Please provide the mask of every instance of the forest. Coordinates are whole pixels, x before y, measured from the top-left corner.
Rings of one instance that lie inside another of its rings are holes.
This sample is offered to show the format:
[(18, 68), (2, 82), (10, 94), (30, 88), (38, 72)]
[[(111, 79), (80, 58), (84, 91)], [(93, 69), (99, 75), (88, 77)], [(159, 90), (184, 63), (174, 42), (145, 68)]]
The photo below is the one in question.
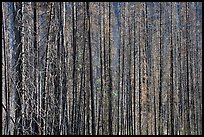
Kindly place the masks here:
[(2, 2), (2, 108), (2, 135), (202, 135), (202, 2)]

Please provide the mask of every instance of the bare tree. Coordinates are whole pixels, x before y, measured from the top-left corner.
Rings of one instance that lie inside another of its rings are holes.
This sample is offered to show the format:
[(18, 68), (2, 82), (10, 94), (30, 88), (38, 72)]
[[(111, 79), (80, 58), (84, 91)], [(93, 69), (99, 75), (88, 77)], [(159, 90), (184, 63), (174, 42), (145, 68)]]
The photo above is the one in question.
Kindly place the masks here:
[(121, 2), (40, 2), (2, 2), (2, 134), (8, 135), (105, 135), (179, 135), (202, 134), (202, 45), (202, 6), (200, 2)]

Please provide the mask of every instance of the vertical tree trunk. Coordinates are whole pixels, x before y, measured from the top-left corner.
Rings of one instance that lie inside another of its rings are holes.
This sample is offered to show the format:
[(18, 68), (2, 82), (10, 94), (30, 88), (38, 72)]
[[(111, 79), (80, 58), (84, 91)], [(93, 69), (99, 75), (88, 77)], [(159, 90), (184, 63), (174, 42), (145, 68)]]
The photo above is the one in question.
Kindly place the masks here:
[(16, 126), (14, 130), (14, 134), (18, 134), (22, 135), (23, 134), (22, 125), (22, 90), (22, 40), (21, 42), (22, 37), (21, 33), (22, 29), (22, 24), (21, 26), (22, 20), (22, 4), (21, 2), (17, 2), (15, 6), (15, 10), (16, 9), (13, 16), (15, 16), (15, 20), (14, 24), (15, 24), (14, 30), (15, 34), (15, 40), (16, 42), (14, 50), (15, 54), (13, 56), (14, 61), (15, 59), (16, 71), (16, 88), (15, 99), (16, 103), (15, 116), (15, 124)]
[(172, 29), (173, 31), (172, 16), (172, 2), (171, 4), (171, 40), (170, 55), (170, 65), (171, 63), (170, 78), (171, 84), (170, 89), (171, 93), (170, 94), (170, 105), (171, 115), (170, 113), (171, 117), (171, 123), (170, 121), (171, 129), (171, 135), (174, 135), (174, 106), (173, 108), (174, 104), (174, 84), (173, 79), (174, 81), (173, 76), (173, 71), (174, 73), (173, 68), (174, 68), (173, 63), (173, 56), (174, 58), (173, 54), (173, 50), (174, 48), (173, 43), (174, 45), (173, 40), (173, 36), (172, 36), (173, 34)]
[[(35, 68), (34, 77), (35, 92), (36, 94), (34, 95), (34, 99), (36, 103), (37, 101), (37, 97), (38, 89), (37, 87), (38, 81), (37, 77), (38, 73), (37, 75), (38, 61), (38, 52), (37, 37), (37, 3), (34, 2), (33, 5), (33, 11), (34, 19), (33, 17), (34, 27), (33, 25), (34, 33), (34, 44), (33, 42), (34, 50), (35, 57), (34, 60), (34, 70)], [(37, 135), (39, 133), (38, 128), (38, 126), (36, 122), (38, 121), (38, 119), (36, 115), (34, 117), (34, 125), (33, 123), (34, 134)]]
[(71, 125), (72, 123), (71, 127), (72, 129), (71, 131), (73, 135), (75, 128), (74, 130), (75, 125), (75, 121), (74, 119), (75, 115), (74, 111), (75, 113), (75, 99), (76, 101), (75, 96), (76, 93), (77, 95), (76, 86), (77, 86), (76, 83), (76, 31), (75, 26), (76, 18), (75, 20), (76, 16), (75, 18), (76, 7), (74, 1), (72, 4), (72, 30), (73, 34), (72, 38), (73, 42), (72, 40), (73, 54), (73, 70), (72, 77), (73, 81), (72, 90), (73, 90), (72, 95), (72, 112)]
[[(8, 77), (7, 79), (8, 74), (7, 69), (8, 69), (7, 56), (8, 56), (7, 51), (8, 50), (6, 46), (6, 42), (5, 27), (5, 22), (4, 17), (5, 19), (5, 12), (3, 7), (2, 10), (2, 37), (3, 53), (3, 59), (2, 59), (4, 63), (4, 72), (2, 76), (4, 76), (4, 91), (5, 95), (6, 109), (6, 122), (5, 124), (6, 128), (4, 134), (6, 135), (10, 135), (10, 93), (8, 89)], [(3, 84), (3, 81), (2, 82)], [(2, 101), (3, 103), (3, 100)]]
[(111, 23), (111, 10), (110, 1), (109, 3), (109, 121), (108, 119), (109, 123), (109, 135), (112, 135), (113, 134), (112, 131), (113, 133), (112, 128), (112, 83), (111, 68), (111, 40), (110, 36), (111, 38), (110, 34), (111, 33), (110, 30), (111, 25), (110, 27)]
[(189, 105), (190, 97), (189, 84), (190, 86), (189, 79), (189, 62), (188, 64), (189, 58), (189, 49), (190, 43), (189, 38), (190, 40), (189, 36), (190, 38), (189, 31), (189, 18), (187, 17), (189, 17), (188, 13), (189, 15), (188, 10), (188, 2), (186, 2), (186, 59), (187, 57), (186, 61), (187, 73), (186, 71), (187, 75), (186, 73), (187, 80), (186, 78), (187, 82), (187, 85), (186, 89), (187, 87), (186, 95), (187, 93), (186, 99), (187, 103), (186, 110), (187, 108), (186, 117), (186, 126), (187, 134), (190, 135), (191, 133), (191, 129), (190, 124), (191, 126), (190, 119), (190, 109)]
[[(103, 30), (103, 42), (104, 40), (103, 45), (104, 54), (103, 52), (104, 57), (103, 55), (104, 61), (104, 95), (105, 95), (106, 92), (105, 92), (107, 89), (107, 81), (106, 83), (107, 73), (106, 75), (107, 71), (107, 66), (106, 61), (107, 63), (106, 50), (106, 33), (105, 29), (106, 31), (106, 26), (105, 19), (106, 15), (105, 11), (106, 11), (105, 7), (105, 3), (103, 3), (103, 16), (104, 14), (103, 19), (103, 27), (104, 25)], [(102, 127), (102, 135), (103, 135), (105, 131), (104, 130), (106, 129), (104, 129), (106, 125), (104, 118), (105, 112), (105, 106), (103, 106), (103, 110), (102, 117), (103, 121), (102, 124), (103, 122)], [(104, 96), (104, 100), (103, 101), (106, 99), (105, 96)]]
[[(121, 101), (121, 135), (124, 135), (125, 128), (124, 125), (124, 53), (125, 55), (124, 50), (124, 45), (125, 47), (124, 40), (124, 28), (122, 25), (121, 32), (122, 38), (121, 36), (122, 42), (121, 41), (122, 45), (122, 81), (121, 85), (122, 83), (121, 91), (122, 89), (121, 98), (122, 98)], [(124, 22), (124, 5), (123, 3), (122, 14), (121, 16), (122, 18), (121, 22)]]
[(142, 94), (141, 87), (141, 45), (140, 44), (141, 40), (140, 36), (141, 32), (141, 10), (139, 10), (140, 14), (138, 15), (140, 15), (139, 30), (139, 39), (138, 37), (139, 41), (139, 46), (138, 44), (139, 48), (139, 73), (138, 71), (139, 75), (139, 135), (143, 134), (142, 133), (142, 122), (141, 124), (142, 120), (141, 122), (142, 116), (142, 110), (141, 95)]
[(133, 31), (134, 35), (133, 42), (134, 47), (133, 56), (133, 67), (134, 65), (133, 69), (134, 67), (133, 74), (133, 87), (134, 85), (133, 90), (133, 135), (136, 135), (136, 130), (137, 126), (135, 125), (137, 125), (136, 120), (136, 37), (135, 39), (136, 35), (136, 25), (135, 27), (136, 21), (135, 19), (136, 17), (135, 13), (136, 7), (135, 8), (136, 3), (134, 6), (134, 18), (133, 16), (134, 20), (134, 27), (133, 25), (134, 29), (134, 33)]
[(100, 22), (100, 45), (99, 43), (100, 47), (100, 68), (101, 66), (100, 71), (101, 75), (100, 73), (101, 80), (100, 78), (101, 83), (100, 92), (101, 94), (99, 104), (98, 119), (98, 126), (97, 135), (99, 135), (100, 128), (101, 126), (100, 127), (101, 115), (102, 106), (103, 96), (103, 67), (102, 52), (102, 22), (103, 24), (102, 20), (101, 16), (102, 16), (101, 12), (102, 6), (100, 4), (99, 2), (99, 12), (100, 20), (99, 18)]
[[(49, 36), (51, 23), (52, 11), (53, 7), (51, 6), (53, 6), (51, 2), (50, 5), (49, 11), (50, 9), (50, 11), (48, 23), (47, 34), (47, 40), (45, 52), (45, 61), (44, 74), (45, 72), (44, 78), (44, 82), (42, 92), (42, 98), (40, 99), (42, 99), (41, 103), (43, 112), (44, 111), (46, 111), (46, 115), (48, 111), (47, 112), (48, 102), (46, 106), (45, 107), (45, 102), (47, 102), (46, 90), (48, 87), (46, 85), (48, 81), (48, 77), (47, 72), (48, 74), (47, 70), (49, 65), (48, 63), (49, 51)], [(41, 123), (41, 127), (44, 131), (44, 135), (47, 127), (46, 126), (46, 121), (44, 121)], [(46, 116), (46, 120), (48, 117), (49, 116)]]
[(94, 98), (93, 83), (93, 72), (92, 59), (92, 55), (91, 40), (90, 25), (90, 21), (89, 6), (89, 2), (86, 3), (87, 16), (88, 20), (88, 25), (87, 23), (88, 27), (87, 29), (88, 31), (88, 41), (89, 53), (90, 73), (90, 80), (91, 96), (91, 107), (92, 123), (92, 135), (95, 135), (95, 113), (94, 102)]
[(162, 33), (161, 28), (161, 15), (162, 11), (161, 7), (161, 3), (159, 3), (160, 7), (160, 14), (159, 12), (160, 16), (160, 20), (159, 18), (160, 22), (160, 34), (159, 32), (160, 36), (160, 49), (159, 47), (160, 51), (160, 67), (159, 71), (160, 69), (159, 74), (160, 72), (159, 76), (160, 76), (159, 80), (160, 78), (159, 83), (159, 90), (160, 88), (159, 93), (159, 119), (158, 124), (159, 122), (158, 127), (159, 135), (163, 134), (162, 133), (161, 129), (162, 127), (161, 128), (162, 122), (162, 117), (161, 119), (162, 115), (161, 117), (162, 109), (162, 38), (161, 31)]

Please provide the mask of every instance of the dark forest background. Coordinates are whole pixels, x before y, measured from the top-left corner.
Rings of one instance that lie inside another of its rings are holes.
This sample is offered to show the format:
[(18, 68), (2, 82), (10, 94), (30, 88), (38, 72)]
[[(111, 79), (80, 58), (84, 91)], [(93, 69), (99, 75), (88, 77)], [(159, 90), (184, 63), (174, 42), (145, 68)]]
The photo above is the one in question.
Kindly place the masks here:
[(13, 134), (24, 135), (28, 134), (37, 135), (65, 135), (70, 134), (91, 135), (98, 134), (103, 135), (108, 134), (121, 135), (172, 134), (187, 135), (191, 134), (202, 135), (202, 10), (202, 2), (197, 2), (2, 2), (2, 134), (6, 135)]

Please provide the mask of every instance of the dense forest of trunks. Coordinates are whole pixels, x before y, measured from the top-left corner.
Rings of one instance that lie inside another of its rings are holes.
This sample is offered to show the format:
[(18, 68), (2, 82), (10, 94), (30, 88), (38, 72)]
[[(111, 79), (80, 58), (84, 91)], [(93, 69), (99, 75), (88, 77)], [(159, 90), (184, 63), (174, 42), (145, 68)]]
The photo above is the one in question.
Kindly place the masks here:
[(69, 134), (86, 135), (145, 135), (180, 134), (178, 135), (202, 134), (202, 2), (197, 2), (2, 2), (2, 135), (30, 135), (65, 135)]

